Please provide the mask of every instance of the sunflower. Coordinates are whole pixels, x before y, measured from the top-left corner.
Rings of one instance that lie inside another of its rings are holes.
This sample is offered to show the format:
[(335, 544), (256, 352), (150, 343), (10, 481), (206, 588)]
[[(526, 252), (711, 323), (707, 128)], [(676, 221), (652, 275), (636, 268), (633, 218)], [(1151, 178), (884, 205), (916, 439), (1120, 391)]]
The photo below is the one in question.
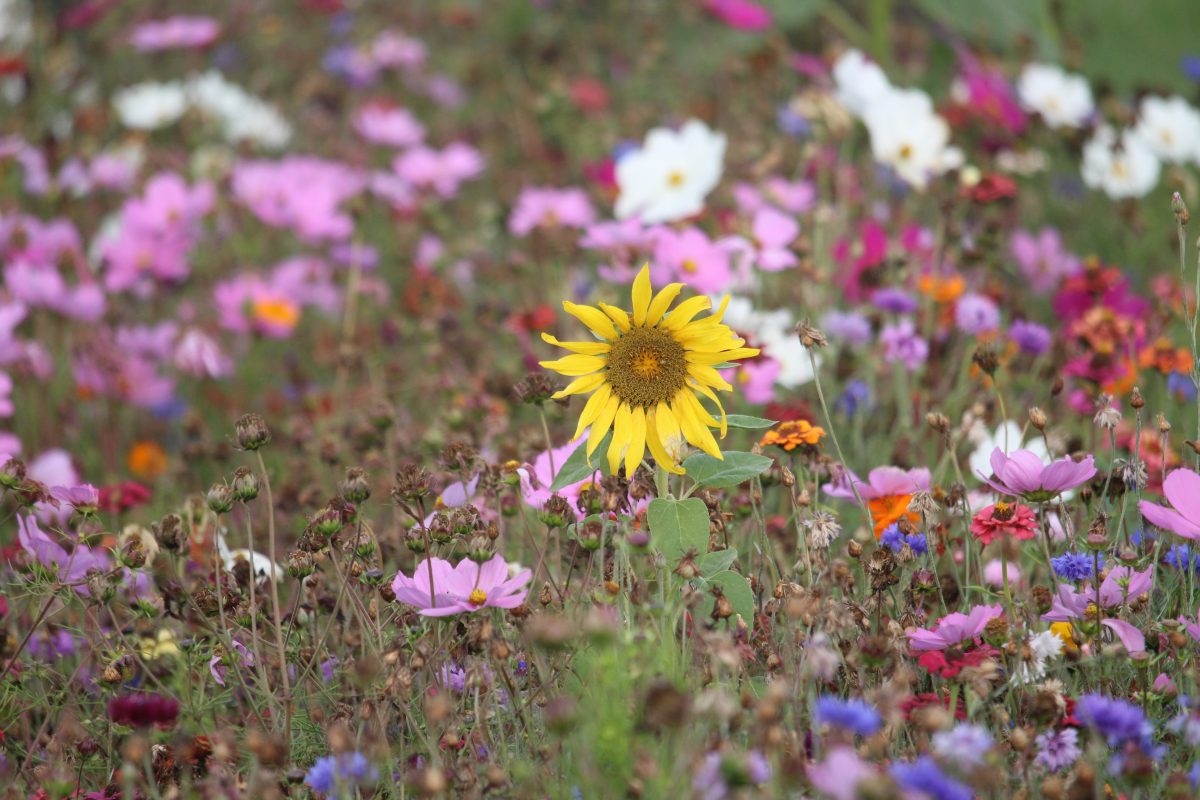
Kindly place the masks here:
[[(588, 461), (611, 427), (613, 435), (607, 454), (609, 471), (616, 474), (623, 458), (626, 476), (631, 476), (640, 464), (647, 448), (658, 464), (677, 475), (685, 472), (679, 463), (684, 441), (720, 460), (723, 456), (710, 428), (718, 428), (723, 439), (728, 429), (724, 410), (714, 390), (733, 390), (716, 369), (719, 364), (759, 355), (721, 321), (729, 298), (725, 298), (715, 313), (697, 320), (697, 315), (712, 307), (707, 296), (691, 297), (668, 310), (685, 285), (672, 282), (653, 296), (647, 263), (635, 278), (632, 288), (632, 313), (603, 303), (593, 307), (564, 301), (563, 308), (597, 335), (599, 341), (563, 342), (543, 332), (543, 340), (573, 353), (558, 360), (540, 362), (541, 366), (575, 379), (553, 398), (592, 393), (580, 416), (574, 440), (590, 427), (586, 450)], [(715, 404), (719, 420), (701, 403), (700, 394)]]

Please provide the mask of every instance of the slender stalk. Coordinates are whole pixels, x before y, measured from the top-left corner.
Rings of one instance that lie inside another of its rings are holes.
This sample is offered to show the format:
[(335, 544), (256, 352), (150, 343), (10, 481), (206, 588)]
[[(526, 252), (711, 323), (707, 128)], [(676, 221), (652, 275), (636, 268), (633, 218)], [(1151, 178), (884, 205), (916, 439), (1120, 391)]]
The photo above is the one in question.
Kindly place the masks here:
[[(277, 652), (283, 687), (283, 696), (282, 701), (285, 711), (285, 728), (284, 732), (285, 752), (290, 752), (292, 713), (292, 703), (290, 681), (285, 652), (280, 600), (278, 590), (278, 577), (275, 573), (278, 557), (273, 496), (268, 473), (260, 450), (255, 450), (258, 466), (262, 476), (264, 490), (268, 508), (268, 553), (271, 563), (270, 585), (272, 601), (273, 623), (275, 631)], [(256, 577), (252, 574), (251, 584)]]

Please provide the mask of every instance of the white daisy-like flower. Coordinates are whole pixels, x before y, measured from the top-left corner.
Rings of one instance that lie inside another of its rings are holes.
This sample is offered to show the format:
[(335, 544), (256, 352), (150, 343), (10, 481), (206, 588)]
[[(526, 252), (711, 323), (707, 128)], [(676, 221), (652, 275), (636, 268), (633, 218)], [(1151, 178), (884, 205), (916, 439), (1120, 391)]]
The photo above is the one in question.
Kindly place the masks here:
[(1104, 191), (1110, 198), (1119, 199), (1142, 197), (1156, 187), (1159, 181), (1161, 166), (1159, 159), (1144, 139), (1132, 129), (1126, 129), (1119, 137), (1110, 126), (1102, 126), (1083, 148), (1082, 179), (1088, 187)]
[(112, 99), (113, 106), (122, 124), (129, 128), (140, 130), (156, 130), (172, 124), (180, 119), (187, 109), (187, 95), (182, 85), (176, 82), (163, 83), (145, 82), (122, 89), (115, 93)]
[(852, 49), (842, 54), (834, 64), (832, 73), (836, 86), (835, 97), (846, 109), (859, 118), (864, 117), (872, 104), (878, 99), (892, 91), (892, 87), (885, 73), (879, 65), (868, 59), (860, 50)]
[(1063, 640), (1052, 631), (1048, 630), (1031, 636), (1027, 641), (1031, 657), (1029, 661), (1022, 662), (1014, 676), (1020, 683), (1028, 683), (1041, 678), (1045, 675), (1047, 662), (1060, 656), (1063, 649)]
[[(779, 372), (775, 379), (776, 385), (790, 389), (805, 385), (814, 379), (813, 369), (808, 352), (794, 332), (795, 319), (788, 310), (761, 311), (755, 308), (748, 298), (731, 296), (723, 318), (726, 324), (761, 349), (764, 356), (779, 363)], [(713, 299), (714, 305), (719, 304), (721, 297)], [(819, 368), (822, 358), (818, 355), (816, 361)]]
[(1038, 113), (1050, 128), (1081, 128), (1092, 115), (1095, 109), (1091, 88), (1084, 77), (1066, 72), (1056, 65), (1040, 63), (1030, 63), (1023, 69), (1017, 83), (1018, 98), (1025, 109)]
[(1166, 98), (1148, 95), (1141, 102), (1138, 122), (1134, 129), (1139, 138), (1162, 160), (1173, 163), (1179, 163), (1200, 160), (1200, 112), (1179, 95)]
[(654, 128), (647, 136), (642, 148), (619, 159), (615, 170), (619, 193), (615, 208), (616, 218), (623, 219), (636, 217), (647, 224), (675, 221), (698, 213), (704, 208), (704, 199), (716, 186), (722, 176), (726, 137), (698, 120), (690, 120), (677, 131), (666, 128)]
[(963, 164), (963, 156), (959, 149), (950, 145), (950, 129), (945, 120), (934, 112), (931, 99), (924, 92), (914, 89), (894, 89), (872, 101), (864, 117), (870, 136), (872, 151), (877, 162), (891, 167), (898, 176), (914, 188), (923, 189), (931, 179)]
[(192, 105), (220, 124), (224, 136), (229, 143), (252, 142), (269, 149), (279, 149), (287, 145), (292, 135), (292, 128), (286, 119), (273, 107), (236, 84), (229, 81), (218, 71), (210, 70), (204, 74), (190, 78), (187, 88), (188, 96)]

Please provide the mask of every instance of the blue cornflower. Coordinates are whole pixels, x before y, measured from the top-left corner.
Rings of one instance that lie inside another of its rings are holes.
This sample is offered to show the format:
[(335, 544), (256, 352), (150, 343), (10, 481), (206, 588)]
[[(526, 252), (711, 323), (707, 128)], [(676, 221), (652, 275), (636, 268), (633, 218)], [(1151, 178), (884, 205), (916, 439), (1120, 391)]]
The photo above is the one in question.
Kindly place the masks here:
[(1137, 529), (1130, 534), (1130, 542), (1135, 547), (1140, 547), (1144, 544), (1148, 545), (1155, 541), (1155, 536), (1143, 529)]
[(1196, 81), (1200, 81), (1200, 56), (1194, 55), (1186, 55), (1181, 58), (1181, 69), (1186, 76)]
[(1194, 401), (1197, 395), (1195, 386), (1188, 374), (1177, 372), (1173, 372), (1168, 375), (1167, 387), (1168, 392), (1173, 395), (1186, 402)]
[(1189, 776), (1190, 782), (1194, 790), (1200, 787), (1200, 761), (1196, 761), (1192, 766), (1189, 772)]
[(936, 800), (972, 800), (974, 793), (968, 786), (946, 775), (930, 756), (922, 756), (910, 763), (895, 763), (889, 771), (897, 783), (906, 790), (925, 793)]
[(798, 139), (806, 138), (811, 132), (812, 128), (810, 121), (787, 105), (783, 105), (776, 110), (776, 124), (785, 135)]
[(1088, 694), (1080, 697), (1076, 706), (1076, 716), (1089, 728), (1104, 736), (1110, 747), (1117, 747), (1127, 742), (1135, 742), (1147, 751), (1152, 748), (1151, 735), (1153, 730), (1151, 724), (1147, 721), (1141, 708), (1129, 702), (1096, 694)]
[(855, 379), (847, 383), (842, 393), (835, 402), (836, 407), (849, 417), (853, 417), (859, 410), (865, 408), (870, 400), (870, 387), (865, 381)]
[[(1067, 552), (1060, 556), (1051, 558), (1051, 564), (1054, 572), (1061, 578), (1072, 581), (1081, 581), (1092, 577), (1094, 569), (1093, 555), (1079, 552)], [(1099, 564), (1102, 570), (1105, 560), (1102, 553), (1099, 557)]]
[(1190, 569), (1194, 571), (1197, 567), (1197, 562), (1200, 561), (1200, 555), (1195, 555), (1191, 553), (1188, 545), (1177, 544), (1170, 547), (1165, 555), (1163, 559), (1166, 564), (1176, 569), (1181, 570)]
[(881, 545), (886, 547), (894, 552), (898, 552), (907, 544), (916, 555), (922, 555), (928, 552), (927, 542), (923, 534), (917, 533), (906, 535), (901, 532), (897, 523), (887, 527), (882, 533), (879, 541)]
[(354, 752), (335, 756), (331, 755), (320, 758), (315, 762), (306, 775), (305, 782), (317, 793), (332, 794), (340, 787), (348, 787), (375, 783), (378, 779), (378, 771), (362, 753)]
[(882, 724), (880, 715), (876, 709), (864, 701), (857, 699), (843, 700), (830, 696), (824, 696), (817, 701), (814, 713), (815, 720), (819, 723), (847, 729), (857, 734), (865, 736), (872, 734), (879, 730)]

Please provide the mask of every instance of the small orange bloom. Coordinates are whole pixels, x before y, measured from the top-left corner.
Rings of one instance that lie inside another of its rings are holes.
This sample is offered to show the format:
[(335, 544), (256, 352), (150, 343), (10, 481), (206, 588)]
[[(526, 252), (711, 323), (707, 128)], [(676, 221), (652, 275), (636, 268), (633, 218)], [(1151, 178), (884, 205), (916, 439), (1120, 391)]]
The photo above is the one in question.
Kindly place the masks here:
[(142, 440), (137, 442), (130, 448), (127, 459), (128, 467), (133, 474), (141, 480), (152, 481), (164, 473), (168, 465), (168, 458), (162, 447), (154, 441)]
[(904, 518), (914, 525), (919, 525), (921, 516), (907, 509), (912, 499), (911, 493), (901, 495), (885, 495), (869, 500), (867, 504), (874, 522), (874, 530), (877, 541), (886, 528)]
[(961, 276), (956, 274), (945, 277), (930, 273), (926, 273), (918, 279), (918, 288), (921, 293), (940, 303), (949, 303), (958, 299), (965, 292), (965, 281)]
[(760, 441), (760, 445), (765, 446), (775, 445), (780, 447), (786, 451), (791, 452), (801, 445), (816, 446), (825, 434), (824, 429), (818, 426), (814, 426), (807, 420), (800, 419), (784, 421), (778, 427), (767, 432)]
[(1174, 372), (1188, 373), (1191, 368), (1191, 354), (1187, 348), (1176, 348), (1171, 341), (1165, 337), (1160, 337), (1154, 343), (1143, 348), (1139, 354), (1138, 359), (1139, 366), (1143, 368), (1154, 368), (1164, 374), (1168, 375)]

